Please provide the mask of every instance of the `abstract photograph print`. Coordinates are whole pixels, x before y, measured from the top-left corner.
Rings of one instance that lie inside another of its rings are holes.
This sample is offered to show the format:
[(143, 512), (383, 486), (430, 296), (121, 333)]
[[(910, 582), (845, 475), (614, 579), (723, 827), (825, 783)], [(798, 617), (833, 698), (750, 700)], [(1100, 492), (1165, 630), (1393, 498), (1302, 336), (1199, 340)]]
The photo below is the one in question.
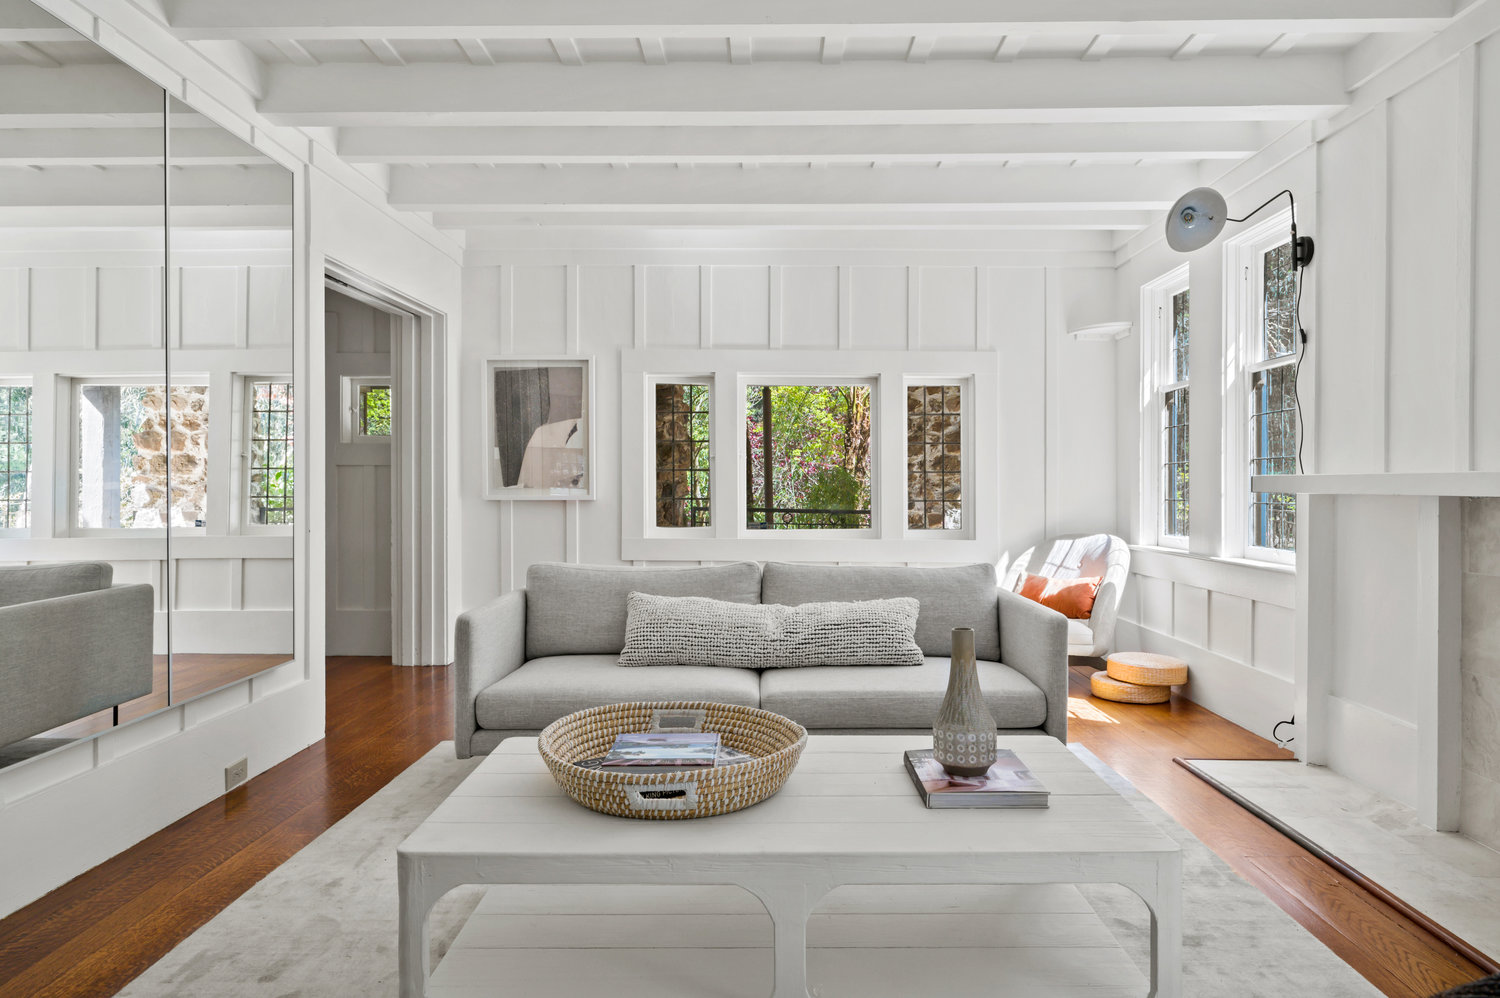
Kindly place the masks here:
[(589, 358), (505, 358), (488, 359), (485, 372), (487, 478), (486, 499), (593, 499), (592, 370)]

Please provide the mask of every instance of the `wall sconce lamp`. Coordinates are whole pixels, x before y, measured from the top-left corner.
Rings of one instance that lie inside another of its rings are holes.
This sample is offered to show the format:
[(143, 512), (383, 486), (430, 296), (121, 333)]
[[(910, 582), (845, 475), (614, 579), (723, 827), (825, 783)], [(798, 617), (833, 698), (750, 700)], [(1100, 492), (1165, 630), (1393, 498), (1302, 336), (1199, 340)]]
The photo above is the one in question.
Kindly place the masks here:
[(1227, 203), (1220, 193), (1209, 187), (1201, 187), (1190, 191), (1178, 199), (1168, 214), (1165, 226), (1167, 244), (1176, 252), (1192, 252), (1209, 244), (1220, 234), (1227, 222), (1243, 223), (1284, 195), (1289, 199), (1292, 212), (1291, 235), (1294, 267), (1299, 270), (1311, 263), (1314, 253), (1314, 242), (1310, 237), (1297, 235), (1294, 197), (1290, 190), (1283, 190), (1243, 217), (1235, 218), (1227, 216)]

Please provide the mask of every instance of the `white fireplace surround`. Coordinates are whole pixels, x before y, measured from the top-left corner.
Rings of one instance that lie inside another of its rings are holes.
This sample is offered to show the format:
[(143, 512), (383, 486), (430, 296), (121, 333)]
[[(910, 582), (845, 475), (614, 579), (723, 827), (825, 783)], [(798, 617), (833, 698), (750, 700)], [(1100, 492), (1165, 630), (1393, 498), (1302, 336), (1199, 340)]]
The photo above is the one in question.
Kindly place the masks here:
[[(1470, 681), (1470, 673), (1500, 661), (1500, 647), (1487, 657), (1465, 640), (1463, 609), (1468, 566), (1500, 576), (1500, 536), (1485, 544), (1483, 526), (1500, 535), (1500, 517), (1465, 515), (1465, 500), (1500, 496), (1500, 473), (1463, 472), (1436, 474), (1368, 474), (1255, 477), (1253, 490), (1298, 493), (1298, 541), (1295, 677), (1298, 757), (1305, 763), (1327, 767), (1415, 808), (1422, 822), (1439, 831), (1458, 831), (1493, 846), (1500, 842), (1500, 759), (1487, 758), (1498, 739), (1476, 720), (1486, 715), (1470, 702), (1489, 687)], [(1475, 549), (1497, 548), (1496, 565), (1478, 565)], [(1466, 538), (1466, 520), (1481, 524)]]

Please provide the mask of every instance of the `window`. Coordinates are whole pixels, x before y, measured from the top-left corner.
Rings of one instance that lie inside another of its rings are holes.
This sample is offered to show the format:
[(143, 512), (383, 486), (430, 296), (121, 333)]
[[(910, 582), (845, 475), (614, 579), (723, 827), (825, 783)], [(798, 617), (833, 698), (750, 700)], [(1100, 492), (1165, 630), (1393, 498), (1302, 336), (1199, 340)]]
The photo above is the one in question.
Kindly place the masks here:
[(1191, 322), (1188, 266), (1183, 266), (1142, 288), (1143, 369), (1145, 382), (1143, 393), (1142, 505), (1145, 534), (1164, 546), (1187, 547), (1190, 530), (1190, 369)]
[(753, 530), (786, 529), (843, 530), (868, 529), (871, 525), (871, 387), (867, 384), (750, 384), (746, 391), (746, 527)]
[(690, 528), (711, 526), (710, 477), (710, 386), (702, 383), (663, 383), (655, 384), (655, 447), (656, 451), (655, 522), (658, 527)]
[(907, 385), (907, 528), (911, 530), (962, 530), (963, 429), (962, 384)]
[(32, 467), (32, 388), (28, 385), (0, 384), (0, 530), (24, 530), (30, 526), (30, 494)]
[[(288, 380), (247, 379), (245, 383), (248, 397), (247, 411), (248, 419), (247, 517), (250, 525), (279, 526), (293, 524), (294, 496), (294, 398), (292, 385)], [(388, 432), (389, 412), (389, 396), (387, 391), (385, 412)]]
[(340, 438), (343, 443), (365, 441), (389, 443), (392, 434), (394, 397), (390, 375), (345, 376), (340, 379), (340, 395), (343, 414), (340, 427)]
[(1298, 425), (1296, 391), (1298, 348), (1295, 315), (1296, 274), (1289, 234), (1290, 215), (1285, 211), (1250, 231), (1226, 248), (1227, 288), (1230, 323), (1226, 345), (1232, 375), (1231, 388), (1225, 395), (1225, 461), (1227, 466), (1225, 508), (1226, 548), (1256, 559), (1288, 562), (1295, 558), (1296, 496), (1291, 493), (1251, 493), (1250, 476), (1296, 473)]
[[(83, 530), (150, 529), (203, 526), (207, 508), (209, 389), (204, 385), (173, 385), (169, 395), (165, 385), (87, 381), (75, 382), (76, 467), (75, 526)], [(167, 481), (170, 461), (171, 493)], [(171, 411), (170, 441), (167, 426)]]
[(360, 395), (358, 408), (359, 430), (360, 435), (368, 437), (389, 437), (391, 433), (391, 389), (389, 385), (363, 385), (360, 389)]

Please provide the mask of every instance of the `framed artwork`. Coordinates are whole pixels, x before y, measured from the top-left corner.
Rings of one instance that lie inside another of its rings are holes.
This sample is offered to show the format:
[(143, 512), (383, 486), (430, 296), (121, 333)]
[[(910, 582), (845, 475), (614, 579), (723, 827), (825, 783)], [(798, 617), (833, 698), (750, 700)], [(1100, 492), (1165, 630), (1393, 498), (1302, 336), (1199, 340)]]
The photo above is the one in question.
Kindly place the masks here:
[(592, 357), (525, 357), (509, 356), (486, 359), (484, 369), (485, 498), (503, 500), (594, 499), (594, 435)]

